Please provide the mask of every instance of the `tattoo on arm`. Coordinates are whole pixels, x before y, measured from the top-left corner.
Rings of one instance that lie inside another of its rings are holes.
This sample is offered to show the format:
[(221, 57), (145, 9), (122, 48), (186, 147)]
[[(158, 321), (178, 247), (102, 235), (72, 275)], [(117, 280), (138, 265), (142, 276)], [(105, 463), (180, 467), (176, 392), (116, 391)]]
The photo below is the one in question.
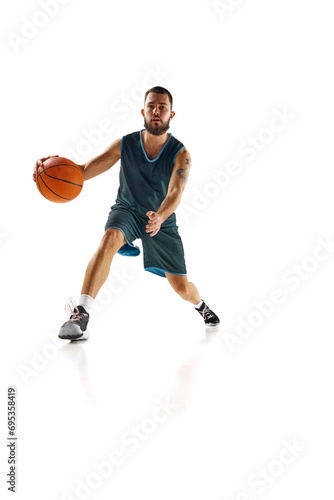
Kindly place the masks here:
[(113, 159), (113, 155), (110, 153), (105, 153), (101, 155), (94, 160), (94, 164), (98, 165), (99, 164)]
[(176, 174), (181, 178), (182, 184), (185, 184), (186, 180), (187, 182), (189, 172), (189, 168), (188, 167), (186, 168), (182, 168), (175, 171)]
[(190, 158), (186, 158), (185, 162), (186, 164), (186, 166), (175, 171), (176, 174), (181, 178), (182, 182), (182, 184), (185, 184), (188, 178), (189, 172), (191, 165), (191, 160)]

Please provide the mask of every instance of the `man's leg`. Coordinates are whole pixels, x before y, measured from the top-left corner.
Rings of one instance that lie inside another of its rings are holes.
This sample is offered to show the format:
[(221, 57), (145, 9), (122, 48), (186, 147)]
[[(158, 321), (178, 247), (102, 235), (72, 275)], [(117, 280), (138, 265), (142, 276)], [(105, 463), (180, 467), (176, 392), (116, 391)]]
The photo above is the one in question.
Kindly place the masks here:
[(122, 232), (114, 228), (110, 228), (105, 233), (97, 250), (91, 259), (87, 267), (78, 306), (74, 308), (69, 320), (63, 324), (59, 332), (59, 337), (63, 339), (76, 340), (86, 340), (88, 337), (87, 326), (89, 318), (89, 309), (87, 305), (91, 304), (108, 277), (112, 260), (114, 256), (117, 252), (126, 242)]
[(187, 276), (171, 274), (166, 272), (165, 274), (168, 281), (172, 287), (175, 291), (177, 293), (185, 300), (190, 302), (195, 305), (200, 304), (201, 300), (199, 293), (196, 287), (193, 283), (189, 282)]
[(119, 229), (111, 228), (106, 231), (97, 250), (91, 259), (87, 267), (84, 280), (82, 287), (81, 294), (88, 295), (95, 299), (99, 291), (107, 279), (110, 271), (110, 267), (114, 256), (118, 251), (126, 242), (124, 235)]
[(213, 326), (218, 325), (220, 321), (218, 317), (201, 298), (195, 285), (187, 280), (187, 276), (182, 275), (178, 275), (172, 274), (165, 272), (166, 277), (168, 281), (171, 285), (174, 290), (185, 300), (190, 302), (195, 305), (196, 310), (200, 313), (204, 320), (206, 325), (210, 325)]

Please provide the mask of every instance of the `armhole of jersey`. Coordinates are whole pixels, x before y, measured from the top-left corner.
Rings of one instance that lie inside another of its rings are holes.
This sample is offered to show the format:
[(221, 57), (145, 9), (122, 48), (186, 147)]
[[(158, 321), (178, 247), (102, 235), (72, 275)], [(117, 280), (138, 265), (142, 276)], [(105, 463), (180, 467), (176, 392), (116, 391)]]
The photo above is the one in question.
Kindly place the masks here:
[(124, 136), (122, 136), (121, 141), (120, 151), (122, 155), (122, 153), (123, 142)]
[(182, 146), (179, 150), (178, 149), (174, 157), (173, 162), (173, 168), (175, 164), (176, 157), (180, 151), (184, 149), (185, 147), (186, 146)]

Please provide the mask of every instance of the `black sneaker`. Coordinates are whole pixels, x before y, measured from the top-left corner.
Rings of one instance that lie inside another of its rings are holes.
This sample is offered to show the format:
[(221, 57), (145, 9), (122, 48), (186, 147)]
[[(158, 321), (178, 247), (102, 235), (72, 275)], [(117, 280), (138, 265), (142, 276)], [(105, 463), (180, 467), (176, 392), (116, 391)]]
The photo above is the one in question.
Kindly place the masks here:
[(217, 315), (211, 310), (207, 304), (206, 305), (204, 301), (202, 305), (199, 309), (195, 308), (202, 316), (204, 319), (206, 325), (210, 325), (214, 326), (219, 325), (220, 321)]
[(89, 315), (83, 307), (79, 305), (74, 307), (72, 310), (68, 303), (67, 305), (69, 310), (71, 314), (70, 319), (62, 325), (59, 332), (58, 337), (62, 339), (75, 340), (87, 340), (89, 336), (87, 330), (87, 326), (89, 319)]

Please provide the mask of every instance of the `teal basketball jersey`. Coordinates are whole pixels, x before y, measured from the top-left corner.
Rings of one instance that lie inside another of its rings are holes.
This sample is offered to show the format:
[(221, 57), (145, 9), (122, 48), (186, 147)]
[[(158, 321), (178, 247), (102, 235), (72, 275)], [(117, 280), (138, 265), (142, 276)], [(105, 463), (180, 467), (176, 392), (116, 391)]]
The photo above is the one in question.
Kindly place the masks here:
[(116, 204), (124, 204), (138, 215), (147, 218), (146, 211), (157, 211), (167, 194), (170, 179), (177, 154), (185, 147), (180, 141), (173, 137), (171, 133), (159, 154), (155, 159), (151, 160), (147, 157), (142, 140), (142, 132), (145, 129), (126, 135), (122, 137), (121, 146), (120, 184), (117, 196)]

